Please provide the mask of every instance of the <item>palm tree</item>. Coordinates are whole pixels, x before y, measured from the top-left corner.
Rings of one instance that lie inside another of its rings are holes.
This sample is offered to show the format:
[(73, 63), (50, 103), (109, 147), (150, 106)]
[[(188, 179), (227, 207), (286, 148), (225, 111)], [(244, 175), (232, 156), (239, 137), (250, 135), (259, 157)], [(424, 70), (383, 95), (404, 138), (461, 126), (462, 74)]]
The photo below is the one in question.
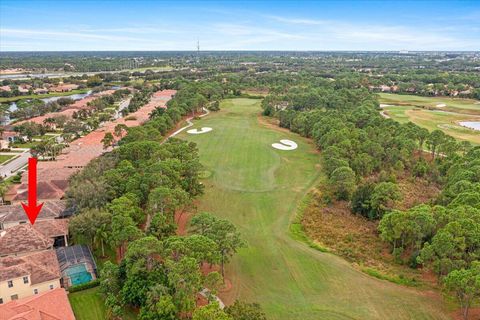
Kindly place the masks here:
[(105, 252), (104, 245), (108, 240), (109, 234), (108, 225), (106, 224), (100, 224), (97, 229), (97, 231), (95, 237), (97, 241), (100, 241), (102, 253), (102, 257), (105, 257)]

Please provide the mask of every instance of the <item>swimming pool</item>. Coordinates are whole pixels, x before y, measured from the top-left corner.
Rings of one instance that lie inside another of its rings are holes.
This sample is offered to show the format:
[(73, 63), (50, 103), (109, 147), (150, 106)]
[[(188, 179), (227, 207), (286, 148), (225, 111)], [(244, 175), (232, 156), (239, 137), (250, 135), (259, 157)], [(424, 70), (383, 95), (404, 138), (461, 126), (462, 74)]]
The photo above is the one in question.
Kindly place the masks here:
[(70, 280), (72, 286), (81, 284), (89, 282), (93, 279), (92, 275), (87, 271), (85, 264), (80, 264), (78, 265), (72, 266), (66, 269), (65, 272), (68, 276)]

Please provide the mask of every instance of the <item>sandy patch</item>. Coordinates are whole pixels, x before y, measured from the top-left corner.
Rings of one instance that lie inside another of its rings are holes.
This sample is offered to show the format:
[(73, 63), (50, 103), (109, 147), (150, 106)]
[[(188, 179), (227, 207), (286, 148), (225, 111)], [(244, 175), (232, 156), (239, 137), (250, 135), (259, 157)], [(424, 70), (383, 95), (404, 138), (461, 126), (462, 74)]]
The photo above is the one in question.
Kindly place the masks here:
[(441, 108), (444, 107), (448, 106), (444, 103), (439, 103), (441, 104), (438, 104), (435, 106)]
[(380, 106), (379, 104), (380, 108), (390, 107), (394, 105), (384, 104), (380, 104)]
[(293, 141), (285, 139), (284, 139), (279, 141), (281, 142), (279, 143), (273, 143), (272, 146), (273, 147), (280, 150), (293, 150), (297, 148), (299, 146)]
[(213, 130), (212, 128), (208, 127), (203, 127), (200, 129), (192, 129), (187, 131), (187, 133), (192, 134), (201, 134), (209, 132)]

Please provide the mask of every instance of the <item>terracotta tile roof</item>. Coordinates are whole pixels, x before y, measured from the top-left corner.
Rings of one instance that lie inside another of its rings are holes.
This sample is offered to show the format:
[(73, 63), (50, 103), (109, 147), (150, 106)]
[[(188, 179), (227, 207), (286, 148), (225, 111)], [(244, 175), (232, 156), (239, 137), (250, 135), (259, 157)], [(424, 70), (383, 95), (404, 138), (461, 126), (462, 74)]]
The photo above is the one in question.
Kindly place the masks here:
[(49, 249), (53, 246), (54, 240), (47, 237), (27, 223), (28, 224), (23, 224), (12, 227), (0, 232), (0, 256), (5, 255), (9, 255), (17, 253), (26, 253), (36, 251)]
[(0, 259), (0, 282), (20, 277), (29, 275), (30, 277), (31, 284), (34, 285), (57, 279), (61, 277), (58, 261), (54, 250), (49, 250), (20, 257), (6, 257)]
[[(60, 217), (66, 209), (66, 201), (58, 200), (53, 200), (51, 201), (46, 201), (43, 206), (36, 221), (47, 219), (52, 219)], [(29, 221), (21, 205), (16, 205), (0, 206), (0, 222), (9, 223), (23, 221)]]
[(83, 109), (92, 109), (88, 105), (88, 103), (97, 98), (106, 95), (112, 94), (116, 90), (106, 90), (92, 95), (76, 101), (72, 104), (67, 106), (62, 110), (57, 112), (51, 112), (46, 114), (42, 116), (35, 117), (27, 120), (17, 122), (16, 125), (19, 125), (23, 123), (29, 122), (33, 122), (38, 124), (42, 124), (45, 119), (53, 117), (57, 117), (63, 115), (70, 119), (72, 118), (74, 112)]
[(43, 220), (35, 222), (34, 226), (34, 230), (35, 229), (46, 237), (51, 238), (58, 236), (67, 235), (68, 233), (68, 219), (55, 219), (53, 220)]
[[(38, 185), (38, 198), (41, 200), (56, 199), (60, 199), (64, 196), (69, 177), (84, 167), (92, 160), (102, 155), (105, 151), (101, 141), (107, 132), (113, 133), (116, 125), (120, 124), (124, 124), (128, 127), (134, 127), (142, 124), (149, 120), (149, 115), (155, 108), (165, 106), (165, 103), (177, 92), (174, 90), (162, 90), (154, 93), (152, 97), (148, 103), (135, 112), (128, 114), (127, 117), (135, 119), (126, 121), (124, 117), (107, 123), (100, 128), (70, 143), (69, 147), (63, 150), (62, 155), (59, 156), (56, 161), (43, 161), (38, 163), (37, 171)], [(27, 174), (22, 174), (22, 181), (26, 184), (22, 187), (15, 186), (6, 193), (6, 199), (13, 201), (22, 201), (27, 199), (27, 193), (26, 182), (29, 180)], [(85, 102), (89, 97), (78, 101), (75, 103)]]
[[(63, 181), (59, 180), (52, 180), (48, 181), (37, 181), (37, 199), (42, 200), (61, 199), (63, 196), (68, 185), (68, 181), (66, 180)], [(15, 201), (28, 200), (28, 184), (21, 184), (17, 189), (17, 193), (13, 200)]]
[(76, 320), (69, 302), (66, 291), (62, 288), (58, 288), (34, 296), (10, 302), (0, 306), (0, 320)]

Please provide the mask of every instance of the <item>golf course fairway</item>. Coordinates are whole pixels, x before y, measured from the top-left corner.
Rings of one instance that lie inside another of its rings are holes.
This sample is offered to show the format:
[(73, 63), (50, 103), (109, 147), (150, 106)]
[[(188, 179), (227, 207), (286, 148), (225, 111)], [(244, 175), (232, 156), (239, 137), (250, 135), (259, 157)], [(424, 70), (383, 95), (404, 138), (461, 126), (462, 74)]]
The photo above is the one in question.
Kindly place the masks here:
[[(320, 174), (319, 155), (312, 143), (298, 135), (260, 123), (258, 117), (261, 111), (260, 100), (242, 99), (223, 100), (220, 112), (213, 112), (208, 116), (194, 122), (197, 127), (211, 127), (214, 131), (199, 135), (180, 134), (179, 138), (198, 143), (201, 161), (208, 173), (203, 181), (206, 193), (199, 199), (198, 212), (207, 211), (232, 221), (238, 228), (248, 244), (247, 248), (241, 249), (229, 264), (227, 270), (227, 278), (232, 282), (233, 288), (220, 296), (229, 304), (237, 298), (250, 302), (259, 302), (270, 319), (294, 320), (369, 319), (450, 319), (436, 295), (373, 278), (356, 270), (346, 261), (334, 255), (321, 252), (293, 239), (289, 233), (289, 225), (301, 200), (317, 181)], [(298, 144), (297, 150), (276, 150), (270, 145), (283, 139), (292, 140)]]

